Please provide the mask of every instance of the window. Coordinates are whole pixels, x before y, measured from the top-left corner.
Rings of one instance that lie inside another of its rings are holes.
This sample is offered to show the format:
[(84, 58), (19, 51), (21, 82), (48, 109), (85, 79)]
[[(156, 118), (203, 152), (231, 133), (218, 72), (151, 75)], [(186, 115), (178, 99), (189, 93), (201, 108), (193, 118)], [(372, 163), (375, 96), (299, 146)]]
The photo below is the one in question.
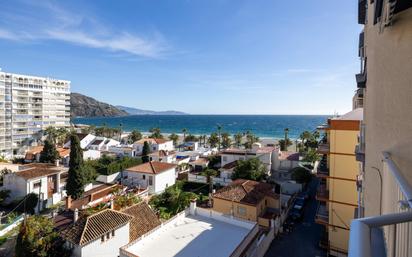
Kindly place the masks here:
[(143, 180), (146, 180), (146, 175), (142, 175)]
[(239, 157), (239, 160), (243, 161), (244, 159), (244, 157)]
[(101, 238), (101, 239), (102, 244), (105, 240), (105, 238), (104, 234)]
[(222, 158), (224, 162), (225, 161), (226, 163), (227, 159), (227, 156), (223, 156)]
[(243, 207), (238, 206), (237, 209), (238, 214), (241, 216), (245, 216), (246, 214), (246, 209), (247, 208)]
[(151, 176), (149, 176), (149, 186), (152, 186), (153, 184), (153, 177)]
[(107, 240), (110, 239), (110, 232), (109, 232), (106, 234), (106, 238)]
[(116, 236), (115, 235), (115, 230), (112, 230), (112, 237)]
[(33, 184), (33, 188), (36, 189), (40, 188), (41, 186), (41, 181), (37, 181), (39, 182), (34, 182)]

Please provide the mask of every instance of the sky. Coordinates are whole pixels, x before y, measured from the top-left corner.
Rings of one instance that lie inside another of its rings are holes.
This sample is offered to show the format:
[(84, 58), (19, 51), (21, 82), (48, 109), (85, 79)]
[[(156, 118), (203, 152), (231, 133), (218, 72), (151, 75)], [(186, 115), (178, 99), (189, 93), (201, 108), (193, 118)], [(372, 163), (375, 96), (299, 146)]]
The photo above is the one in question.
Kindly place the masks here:
[(0, 11), (0, 68), (6, 72), (52, 77), (71, 81), (71, 91), (81, 93), (111, 104), (154, 110), (176, 110), (194, 114), (330, 114), (337, 113), (342, 114), (351, 110), (351, 99), (356, 89), (355, 76), (359, 69), (359, 60), (357, 55), (358, 37), (361, 27), (357, 22), (357, 0), (313, 0), (307, 1), (255, 0), (124, 0), (120, 1), (104, 0), (85, 1), (19, 0), (2, 0)]

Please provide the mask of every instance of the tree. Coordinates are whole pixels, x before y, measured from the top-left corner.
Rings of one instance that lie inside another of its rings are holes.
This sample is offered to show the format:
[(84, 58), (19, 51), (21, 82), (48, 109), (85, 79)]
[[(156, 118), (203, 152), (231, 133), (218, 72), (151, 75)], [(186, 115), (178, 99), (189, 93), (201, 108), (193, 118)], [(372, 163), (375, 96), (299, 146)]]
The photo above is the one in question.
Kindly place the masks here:
[(128, 137), (129, 141), (129, 142), (133, 143), (141, 139), (142, 139), (142, 135), (141, 132), (135, 129), (136, 130), (132, 130)]
[(169, 135), (169, 139), (172, 140), (174, 145), (176, 146), (178, 144), (179, 136), (177, 134), (173, 133)]
[(59, 155), (55, 145), (50, 139), (46, 139), (44, 143), (44, 145), (43, 149), (40, 154), (40, 162), (43, 163), (54, 163), (59, 159)]
[(162, 136), (160, 128), (152, 128), (148, 131), (152, 134), (148, 137), (153, 138), (163, 138), (163, 134)]
[(46, 128), (45, 131), (44, 131), (47, 136), (48, 141), (49, 140), (55, 144), (56, 142), (57, 136), (58, 138), (58, 133), (56, 128), (52, 126), (50, 126)]
[(0, 186), (3, 186), (4, 177), (7, 173), (8, 174), (12, 173), (12, 170), (6, 168), (2, 168), (4, 169), (0, 170)]
[(266, 178), (267, 169), (266, 168), (264, 164), (257, 158), (250, 158), (252, 159), (245, 160), (241, 160), (237, 161), (237, 165), (234, 170), (234, 172), (232, 176), (232, 179), (247, 179), (251, 180), (260, 181)]
[(146, 141), (145, 141), (143, 146), (142, 153), (142, 159), (143, 163), (149, 162), (150, 160), (148, 155), (150, 154), (150, 146), (148, 142)]
[(259, 137), (255, 136), (254, 134), (249, 131), (247, 131), (245, 135), (246, 135), (246, 142), (244, 143), (244, 147), (247, 149), (251, 149), (253, 144), (259, 141)]
[(2, 203), (8, 198), (9, 198), (11, 191), (9, 190), (0, 190), (0, 203)]
[(65, 128), (61, 127), (63, 128), (58, 128), (56, 132), (56, 142), (54, 142), (58, 145), (62, 145), (64, 144), (67, 137), (69, 133), (69, 130)]
[(195, 142), (199, 140), (195, 135), (190, 134), (185, 137), (185, 142)]
[(279, 140), (280, 150), (283, 151), (287, 151), (287, 148), (292, 145), (292, 143), (290, 139), (287, 139), (287, 141), (283, 140), (285, 139), (280, 139), (282, 140)]
[(238, 133), (234, 135), (234, 140), (237, 147), (240, 148), (240, 147), (242, 143), (243, 135), (240, 133)]
[(19, 233), (16, 240), (15, 251), (15, 257), (44, 257), (48, 256), (55, 257), (69, 257), (72, 252), (64, 247), (64, 241), (59, 237), (59, 233), (54, 230), (54, 225), (53, 220), (43, 216), (30, 216), (24, 221), (20, 227)]
[(217, 126), (218, 134), (218, 149), (220, 152), (221, 144), (221, 134), (222, 126), (218, 124)]
[(183, 137), (183, 141), (186, 142), (186, 137), (187, 129), (185, 128), (182, 129)]
[(35, 193), (29, 193), (29, 194), (25, 196), (25, 198), (21, 201), (25, 201), (18, 206), (18, 210), (26, 213), (33, 214), (35, 213), (35, 209), (39, 202), (39, 199), (37, 194)]
[(71, 144), (70, 153), (69, 169), (68, 174), (68, 178), (66, 187), (67, 193), (70, 196), (74, 199), (77, 199), (81, 197), (84, 191), (84, 186), (87, 181), (87, 177), (82, 172), (83, 158), (83, 154), (78, 136), (73, 132), (70, 137)]
[(208, 141), (209, 145), (213, 148), (215, 148), (219, 143), (219, 138), (217, 134), (218, 133), (213, 133), (209, 136)]
[(319, 154), (318, 154), (316, 149), (315, 149), (309, 148), (311, 149), (308, 149), (304, 155), (303, 161), (305, 162), (309, 162), (309, 163), (313, 164), (320, 159), (320, 158)]
[(292, 174), (292, 179), (296, 181), (298, 183), (302, 184), (310, 182), (310, 181), (312, 177), (309, 171), (302, 167), (296, 167), (291, 170)]
[(231, 140), (230, 134), (225, 132), (221, 134), (222, 144), (221, 144), (223, 148), (228, 148), (230, 147), (232, 143), (232, 138)]
[(204, 172), (207, 178), (207, 182), (209, 185), (209, 206), (211, 206), (212, 205), (211, 198), (213, 191), (213, 177), (217, 176), (218, 172), (215, 170), (214, 169), (206, 168)]

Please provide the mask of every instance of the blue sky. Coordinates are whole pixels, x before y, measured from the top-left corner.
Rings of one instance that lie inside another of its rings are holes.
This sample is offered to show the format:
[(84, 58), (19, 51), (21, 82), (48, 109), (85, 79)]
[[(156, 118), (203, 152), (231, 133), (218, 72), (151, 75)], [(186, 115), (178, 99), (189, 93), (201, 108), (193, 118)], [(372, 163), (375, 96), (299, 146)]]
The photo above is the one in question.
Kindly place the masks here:
[(251, 0), (176, 0), (152, 1), (146, 0), (114, 1), (110, 0), (80, 1), (53, 1), (3, 0), (0, 10), (0, 66), (2, 71), (53, 77), (72, 81), (72, 91), (85, 94), (105, 102), (152, 110), (178, 110), (196, 114), (320, 114), (343, 113), (351, 110), (351, 99), (356, 87), (354, 75), (360, 69), (357, 54), (358, 34), (362, 28), (357, 24), (357, 0), (313, 0), (307, 1)]

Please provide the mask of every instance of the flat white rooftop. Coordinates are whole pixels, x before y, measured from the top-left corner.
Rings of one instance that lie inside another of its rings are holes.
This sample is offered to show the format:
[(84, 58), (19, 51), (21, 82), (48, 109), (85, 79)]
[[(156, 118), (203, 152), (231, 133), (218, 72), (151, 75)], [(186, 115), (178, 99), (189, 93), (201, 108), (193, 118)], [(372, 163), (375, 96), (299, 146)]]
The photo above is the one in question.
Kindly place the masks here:
[(129, 252), (140, 257), (212, 257), (228, 257), (249, 233), (250, 229), (224, 222), (198, 215), (189, 215), (180, 219), (176, 223), (166, 226), (144, 238), (140, 241), (126, 249)]

